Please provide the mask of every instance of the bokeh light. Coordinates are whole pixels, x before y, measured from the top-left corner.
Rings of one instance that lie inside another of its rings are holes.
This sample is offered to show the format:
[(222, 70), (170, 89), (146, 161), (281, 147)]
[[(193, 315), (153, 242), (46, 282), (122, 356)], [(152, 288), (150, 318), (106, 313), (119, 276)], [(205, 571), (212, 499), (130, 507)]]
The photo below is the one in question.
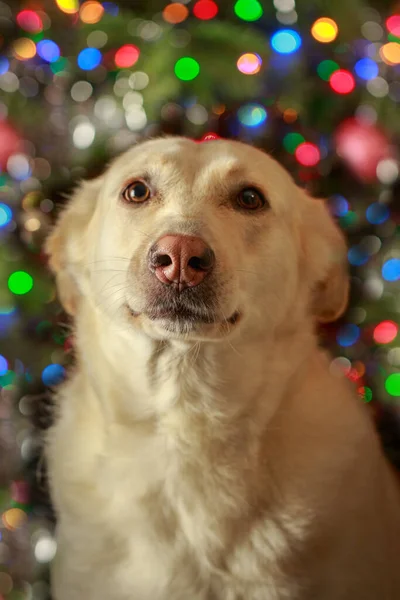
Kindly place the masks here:
[(396, 396), (396, 397), (400, 396), (400, 373), (394, 373), (390, 375), (386, 378), (385, 384), (385, 388), (388, 394), (392, 396)]
[(379, 68), (376, 62), (370, 58), (366, 57), (357, 61), (354, 68), (357, 75), (364, 80), (368, 80), (373, 79), (378, 76)]
[(14, 55), (17, 59), (22, 60), (26, 60), (30, 59), (34, 57), (36, 53), (36, 46), (34, 42), (30, 39), (26, 38), (19, 38), (14, 42), (12, 47)]
[(370, 257), (370, 255), (367, 250), (363, 246), (359, 245), (354, 246), (350, 247), (347, 254), (349, 263), (354, 266), (361, 266), (367, 263)]
[(338, 217), (343, 217), (348, 213), (349, 209), (349, 204), (346, 198), (340, 195), (334, 195), (330, 200), (330, 204), (333, 214)]
[(261, 57), (259, 55), (252, 53), (246, 53), (239, 57), (237, 64), (238, 70), (243, 73), (248, 75), (252, 75), (257, 73), (260, 71), (262, 63)]
[(87, 71), (95, 69), (101, 62), (102, 58), (101, 52), (96, 48), (86, 48), (78, 54), (77, 60), (78, 66), (83, 70), (87, 70)]
[(100, 2), (93, 0), (88, 0), (81, 5), (79, 13), (80, 18), (82, 22), (90, 24), (94, 24), (100, 21), (104, 13), (104, 8)]
[(374, 341), (380, 344), (386, 344), (390, 343), (396, 339), (398, 332), (398, 326), (395, 322), (388, 320), (385, 321), (383, 321), (376, 326), (373, 332), (373, 337)]
[(389, 32), (393, 35), (400, 38), (400, 14), (396, 14), (389, 17), (386, 21), (386, 26)]
[(295, 152), (295, 156), (298, 162), (304, 166), (315, 166), (319, 162), (321, 157), (319, 148), (314, 144), (307, 142), (303, 142), (297, 146)]
[(0, 228), (6, 226), (12, 219), (12, 213), (11, 208), (7, 205), (3, 203), (0, 203)]
[(271, 45), (274, 51), (281, 54), (291, 54), (295, 52), (300, 48), (301, 44), (301, 38), (299, 34), (295, 31), (290, 29), (284, 29), (277, 32), (272, 36), (271, 41)]
[(136, 63), (139, 58), (140, 52), (138, 47), (132, 44), (126, 44), (117, 51), (115, 55), (115, 63), (117, 67), (122, 68), (127, 68), (132, 66)]
[(198, 0), (195, 4), (193, 8), (193, 14), (199, 19), (204, 20), (208, 20), (212, 19), (217, 15), (218, 11), (218, 5), (212, 0)]
[(49, 386), (56, 385), (62, 382), (65, 376), (65, 369), (62, 365), (58, 364), (50, 364), (43, 369), (42, 374), (42, 380), (44, 384)]
[(400, 64), (400, 44), (395, 42), (389, 42), (381, 47), (379, 52), (382, 59), (385, 63), (392, 66), (395, 65)]
[(291, 132), (287, 134), (286, 134), (284, 138), (283, 139), (283, 145), (284, 147), (289, 153), (294, 154), (295, 151), (300, 144), (301, 144), (305, 141), (304, 137), (300, 134), (296, 132)]
[(339, 328), (336, 338), (339, 345), (343, 347), (347, 347), (351, 346), (356, 343), (359, 338), (360, 334), (360, 330), (358, 326), (354, 324), (345, 324)]
[(23, 295), (27, 293), (32, 289), (33, 285), (33, 278), (29, 274), (24, 271), (16, 271), (10, 275), (8, 279), (8, 287), (12, 293), (19, 295)]
[(19, 27), (31, 33), (37, 33), (41, 31), (43, 27), (42, 21), (39, 15), (35, 11), (31, 10), (21, 10), (17, 15), (16, 19)]
[(8, 362), (6, 358), (4, 356), (0, 355), (0, 376), (2, 376), (7, 373), (8, 369)]
[(77, 0), (56, 0), (57, 5), (60, 10), (67, 14), (74, 14), (78, 12), (79, 8), (79, 1)]
[(238, 118), (241, 124), (247, 127), (256, 127), (260, 125), (266, 121), (267, 117), (267, 112), (264, 107), (258, 104), (248, 104), (241, 107), (238, 111)]
[(327, 43), (331, 42), (336, 39), (338, 32), (338, 27), (335, 21), (327, 17), (323, 17), (316, 20), (312, 26), (311, 29), (312, 36), (318, 41), (322, 43)]
[(372, 204), (367, 208), (366, 213), (367, 220), (372, 224), (377, 225), (384, 223), (388, 219), (390, 214), (387, 205), (377, 202)]
[(348, 71), (343, 69), (339, 69), (332, 74), (329, 80), (330, 85), (333, 90), (339, 94), (347, 94), (353, 91), (355, 87), (355, 83), (353, 75)]
[(324, 60), (319, 63), (319, 64), (317, 68), (317, 72), (320, 78), (324, 80), (325, 81), (329, 81), (330, 78), (332, 74), (340, 68), (338, 64), (334, 61), (330, 60)]
[(241, 19), (250, 22), (260, 19), (263, 14), (263, 10), (262, 6), (258, 0), (237, 0), (234, 6), (234, 11), (237, 16)]
[(47, 62), (52, 63), (58, 60), (60, 56), (60, 50), (58, 46), (54, 41), (47, 39), (43, 39), (37, 43), (37, 52), (40, 57)]
[(400, 258), (391, 258), (384, 263), (382, 267), (382, 275), (385, 280), (392, 282), (400, 280)]
[(2, 75), (8, 71), (9, 67), (9, 60), (5, 57), (0, 57), (0, 75)]
[(190, 57), (183, 57), (176, 62), (174, 71), (179, 80), (188, 81), (195, 79), (198, 75), (200, 71), (200, 66), (198, 62), (194, 58)]
[(187, 7), (181, 3), (175, 2), (170, 4), (165, 7), (162, 14), (165, 21), (171, 24), (177, 24), (182, 22), (189, 16), (189, 11)]

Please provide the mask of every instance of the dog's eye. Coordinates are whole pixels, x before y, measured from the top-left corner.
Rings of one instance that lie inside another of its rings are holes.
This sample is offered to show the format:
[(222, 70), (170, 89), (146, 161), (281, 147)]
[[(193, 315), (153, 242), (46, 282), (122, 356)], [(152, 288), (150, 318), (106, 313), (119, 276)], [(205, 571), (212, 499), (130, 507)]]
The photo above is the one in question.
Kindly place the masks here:
[(142, 203), (149, 199), (151, 192), (149, 188), (145, 182), (139, 180), (131, 183), (127, 186), (123, 192), (123, 197), (126, 201), (131, 202), (138, 203)]
[(244, 188), (239, 194), (237, 198), (237, 202), (240, 208), (253, 211), (263, 208), (265, 206), (266, 202), (263, 196), (256, 189), (252, 188)]

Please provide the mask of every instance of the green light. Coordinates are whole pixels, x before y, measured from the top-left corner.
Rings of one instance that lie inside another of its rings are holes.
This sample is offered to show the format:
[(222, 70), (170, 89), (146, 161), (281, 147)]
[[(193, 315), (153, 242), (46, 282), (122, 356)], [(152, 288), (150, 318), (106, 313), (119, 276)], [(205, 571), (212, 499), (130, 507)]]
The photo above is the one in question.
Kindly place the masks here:
[(393, 373), (386, 379), (385, 384), (385, 388), (388, 393), (389, 394), (393, 396), (400, 396), (400, 373)]
[(2, 388), (13, 383), (15, 379), (15, 375), (14, 371), (10, 370), (8, 370), (4, 375), (0, 376), (0, 387)]
[(329, 60), (325, 60), (321, 62), (320, 62), (317, 68), (317, 72), (320, 78), (324, 80), (325, 81), (329, 81), (330, 77), (335, 71), (339, 70), (339, 66), (335, 61)]
[(8, 286), (11, 292), (15, 294), (21, 295), (25, 294), (31, 290), (33, 286), (33, 278), (27, 273), (23, 271), (16, 271), (9, 276), (8, 282)]
[(51, 63), (50, 67), (53, 73), (55, 74), (60, 73), (63, 71), (67, 70), (68, 66), (68, 60), (64, 57), (60, 57), (56, 62), (52, 63)]
[(395, 43), (400, 43), (400, 37), (397, 36), (393, 34), (389, 33), (387, 37), (388, 37), (388, 41), (397, 42)]
[(263, 12), (263, 8), (258, 0), (237, 0), (234, 7), (234, 11), (237, 16), (241, 19), (247, 21), (256, 21), (262, 16)]
[(341, 227), (345, 229), (350, 227), (356, 224), (358, 220), (357, 214), (353, 211), (348, 211), (344, 216), (339, 218), (339, 222)]
[(372, 390), (368, 387), (364, 386), (366, 387), (361, 388), (361, 392), (362, 398), (365, 403), (370, 402), (372, 399)]
[(294, 154), (295, 151), (298, 146), (305, 141), (305, 139), (301, 134), (293, 132), (294, 133), (289, 133), (284, 137), (283, 142), (284, 147), (289, 153)]
[(194, 59), (190, 57), (183, 57), (176, 62), (175, 67), (175, 73), (178, 78), (184, 81), (189, 81), (194, 79), (198, 75), (200, 71), (200, 67), (198, 62)]

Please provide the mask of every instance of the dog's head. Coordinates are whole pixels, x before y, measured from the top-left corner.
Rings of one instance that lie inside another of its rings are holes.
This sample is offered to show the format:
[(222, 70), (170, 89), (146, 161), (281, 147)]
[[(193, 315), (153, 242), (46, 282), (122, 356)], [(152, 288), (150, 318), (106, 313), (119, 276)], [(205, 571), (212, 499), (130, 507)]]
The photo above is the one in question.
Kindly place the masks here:
[(304, 318), (311, 313), (320, 321), (333, 321), (344, 311), (347, 301), (348, 280), (345, 265), (345, 244), (323, 201), (310, 198), (296, 186), (286, 171), (269, 156), (258, 150), (238, 142), (219, 140), (198, 144), (185, 138), (164, 138), (137, 145), (114, 161), (103, 176), (81, 185), (60, 217), (46, 244), (50, 267), (56, 274), (60, 299), (68, 312), (75, 315), (82, 301), (92, 301), (107, 315), (124, 327), (140, 328), (154, 338), (220, 339), (246, 328), (274, 328), (294, 316)]

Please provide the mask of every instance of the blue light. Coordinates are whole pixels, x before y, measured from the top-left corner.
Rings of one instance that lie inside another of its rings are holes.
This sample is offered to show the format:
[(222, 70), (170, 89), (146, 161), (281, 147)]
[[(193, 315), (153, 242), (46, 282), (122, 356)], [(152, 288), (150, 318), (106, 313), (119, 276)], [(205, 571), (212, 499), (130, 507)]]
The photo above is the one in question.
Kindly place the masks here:
[(300, 48), (302, 42), (300, 35), (296, 31), (289, 29), (284, 29), (277, 32), (272, 36), (271, 41), (271, 45), (273, 49), (277, 52), (281, 54), (290, 54), (296, 51)]
[(64, 379), (65, 375), (65, 369), (62, 365), (56, 364), (51, 364), (46, 366), (42, 372), (42, 380), (44, 384), (49, 386), (56, 385)]
[(102, 4), (105, 11), (113, 16), (117, 16), (119, 12), (119, 9), (117, 5), (112, 2), (103, 2)]
[(250, 127), (256, 127), (260, 125), (266, 121), (267, 117), (267, 113), (264, 107), (258, 104), (248, 104), (241, 107), (238, 111), (238, 118), (241, 124)]
[(360, 330), (358, 326), (354, 324), (346, 324), (341, 327), (338, 332), (336, 338), (339, 345), (343, 347), (348, 347), (354, 344), (358, 339), (360, 335)]
[(383, 278), (387, 281), (396, 281), (400, 279), (400, 258), (392, 258), (385, 262), (382, 268), (382, 274)]
[(37, 43), (37, 52), (40, 57), (47, 62), (51, 63), (55, 62), (59, 59), (60, 55), (60, 49), (56, 43), (48, 39), (44, 39)]
[(385, 204), (377, 203), (373, 203), (367, 208), (366, 213), (367, 220), (371, 223), (375, 225), (381, 224), (385, 222), (389, 217), (390, 213), (388, 208)]
[(6, 358), (4, 356), (0, 355), (0, 376), (1, 376), (7, 373), (8, 369), (8, 362)]
[(0, 75), (2, 75), (6, 73), (9, 69), (9, 60), (5, 57), (0, 57)]
[(357, 61), (355, 65), (355, 71), (358, 76), (363, 79), (366, 80), (374, 79), (378, 75), (379, 71), (379, 67), (375, 61), (369, 58), (364, 58)]
[(83, 50), (78, 54), (77, 62), (79, 67), (84, 70), (91, 70), (96, 68), (100, 63), (102, 59), (101, 52), (96, 48), (89, 47)]
[(348, 260), (351, 265), (356, 266), (361, 266), (368, 262), (370, 256), (365, 250), (359, 246), (352, 246), (348, 251)]
[(348, 212), (349, 208), (349, 204), (348, 202), (343, 196), (339, 195), (334, 195), (331, 199), (331, 205), (333, 214), (338, 217), (342, 217), (346, 215)]
[(3, 203), (0, 203), (0, 228), (5, 226), (6, 225), (11, 221), (12, 217), (12, 212), (9, 206)]

